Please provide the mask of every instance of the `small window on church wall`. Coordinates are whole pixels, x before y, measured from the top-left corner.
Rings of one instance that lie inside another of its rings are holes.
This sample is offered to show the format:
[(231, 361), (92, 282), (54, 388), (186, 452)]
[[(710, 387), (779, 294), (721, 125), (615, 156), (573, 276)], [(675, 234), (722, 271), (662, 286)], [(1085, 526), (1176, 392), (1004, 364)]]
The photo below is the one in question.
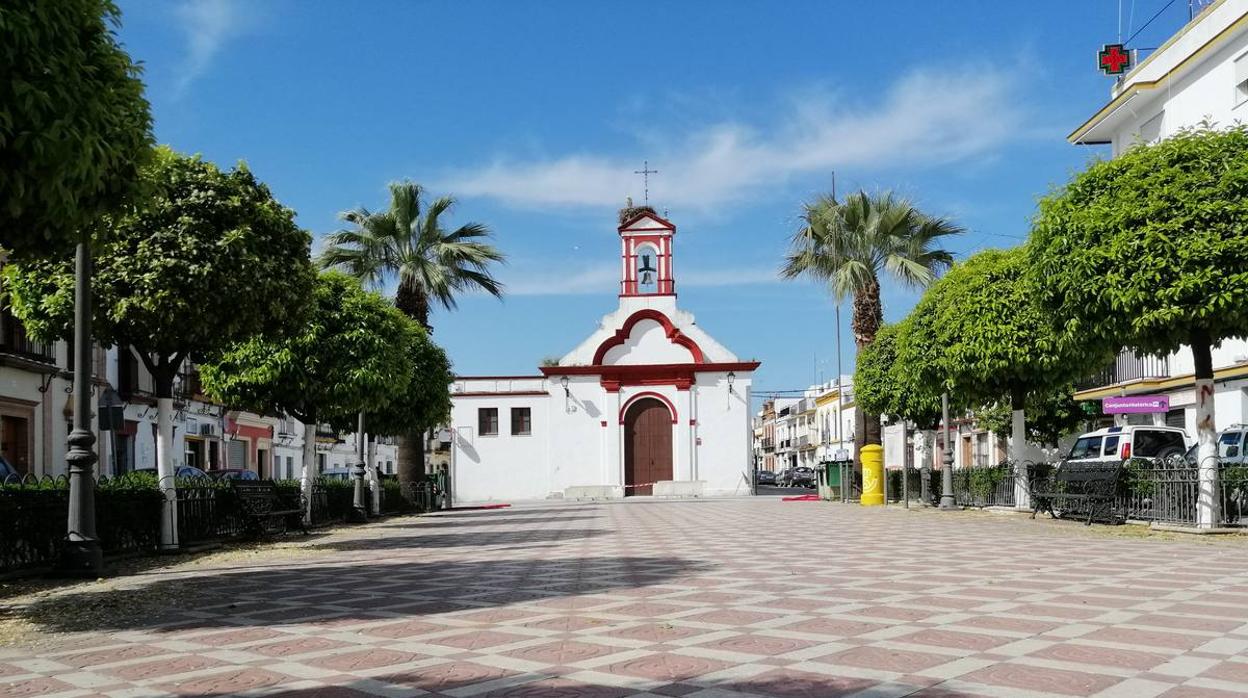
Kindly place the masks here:
[(513, 407), (511, 410), (511, 434), (514, 436), (527, 435), (531, 435), (531, 408), (527, 407)]
[(494, 436), (498, 435), (498, 408), (479, 408), (478, 413), (478, 431), (481, 436)]

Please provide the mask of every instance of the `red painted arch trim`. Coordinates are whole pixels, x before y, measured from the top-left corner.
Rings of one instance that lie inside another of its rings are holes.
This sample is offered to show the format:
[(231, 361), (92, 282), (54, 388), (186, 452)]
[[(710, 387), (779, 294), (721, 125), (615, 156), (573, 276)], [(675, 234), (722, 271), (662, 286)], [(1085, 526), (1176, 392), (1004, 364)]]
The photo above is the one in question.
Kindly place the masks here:
[(701, 349), (693, 339), (683, 334), (663, 312), (650, 308), (640, 310), (630, 315), (619, 329), (599, 346), (595, 353), (593, 360), (593, 365), (601, 365), (609, 350), (626, 342), (636, 324), (644, 320), (654, 320), (662, 326), (668, 339), (672, 342), (689, 350), (693, 359), (693, 363), (700, 364), (705, 363), (704, 355)]
[(665, 396), (659, 393), (651, 391), (645, 391), (636, 394), (629, 398), (621, 407), (619, 414), (619, 424), (623, 425), (625, 422), (625, 416), (629, 408), (640, 400), (648, 398), (654, 398), (659, 400), (667, 406), (672, 416), (671, 423), (674, 425), (678, 423), (678, 415), (675, 405)]

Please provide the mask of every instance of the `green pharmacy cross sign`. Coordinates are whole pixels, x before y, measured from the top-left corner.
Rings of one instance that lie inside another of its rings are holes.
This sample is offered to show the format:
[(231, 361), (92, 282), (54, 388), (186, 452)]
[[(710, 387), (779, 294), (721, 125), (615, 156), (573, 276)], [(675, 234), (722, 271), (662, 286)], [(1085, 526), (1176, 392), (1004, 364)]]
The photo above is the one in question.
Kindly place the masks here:
[(1120, 75), (1129, 71), (1133, 63), (1131, 53), (1124, 48), (1123, 44), (1105, 44), (1098, 53), (1098, 66), (1105, 75)]

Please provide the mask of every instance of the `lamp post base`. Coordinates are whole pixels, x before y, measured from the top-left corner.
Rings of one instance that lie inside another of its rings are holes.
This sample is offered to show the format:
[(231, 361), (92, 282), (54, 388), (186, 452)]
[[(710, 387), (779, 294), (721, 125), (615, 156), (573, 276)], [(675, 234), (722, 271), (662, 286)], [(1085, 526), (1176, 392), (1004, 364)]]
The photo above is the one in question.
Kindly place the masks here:
[(67, 538), (63, 546), (60, 557), (53, 572), (54, 576), (73, 578), (95, 579), (104, 575), (104, 569), (102, 551), (98, 540), (78, 538)]
[(942, 495), (939, 505), (939, 510), (954, 510), (958, 509), (954, 497), (951, 495)]
[(367, 511), (363, 508), (359, 507), (353, 507), (346, 518), (347, 522), (352, 523), (367, 523), (368, 519)]

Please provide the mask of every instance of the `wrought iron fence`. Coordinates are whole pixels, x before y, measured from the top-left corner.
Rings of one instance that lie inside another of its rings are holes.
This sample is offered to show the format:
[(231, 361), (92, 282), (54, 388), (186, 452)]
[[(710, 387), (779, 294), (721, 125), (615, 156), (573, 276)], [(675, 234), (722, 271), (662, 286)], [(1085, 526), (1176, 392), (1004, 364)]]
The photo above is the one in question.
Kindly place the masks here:
[(1015, 471), (1014, 462), (1004, 461), (996, 465), (958, 468), (953, 471), (953, 485), (955, 501), (960, 506), (984, 507), (993, 506), (1014, 507), (1016, 503), (1015, 492)]
[[(1130, 519), (1194, 526), (1197, 522), (1197, 503), (1199, 495), (1199, 469), (1196, 464), (1179, 455), (1164, 459), (1131, 459), (1122, 464), (1124, 470), (1123, 483), (1115, 503), (1119, 511)], [(1219, 463), (1219, 495), (1221, 500), (1222, 526), (1248, 525), (1248, 465), (1233, 463)]]
[[(64, 478), (12, 478), (0, 485), (0, 572), (47, 566), (55, 563), (67, 533), (68, 503), (68, 481)], [(100, 478), (95, 491), (96, 527), (102, 549), (107, 554), (154, 552), (159, 538), (159, 513), (162, 500), (160, 494), (147, 479), (122, 476), (114, 479)]]
[(202, 478), (179, 479), (176, 485), (178, 529), (179, 542), (183, 544), (220, 540), (242, 536), (247, 531), (246, 520), (238, 504), (236, 496), (225, 481), (218, 481)]
[[(0, 572), (43, 567), (55, 564), (66, 536), (68, 512), (68, 479), (12, 477), (0, 483)], [(165, 500), (155, 476), (145, 473), (131, 473), (115, 478), (100, 478), (95, 489), (97, 534), (105, 554), (154, 553), (159, 545), (161, 512)], [(178, 480), (176, 487), (179, 541), (184, 545), (243, 537), (252, 532), (235, 494), (226, 482), (194, 478)], [(353, 506), (353, 481), (316, 479), (311, 492), (313, 524), (325, 524), (344, 520)], [(420, 513), (436, 509), (443, 490), (432, 479), (416, 484), (412, 505), (403, 497), (397, 481), (383, 481), (381, 510), (386, 513)], [(298, 480), (275, 481), (278, 491), (297, 500), (302, 499)], [(371, 496), (365, 498), (373, 515)]]

